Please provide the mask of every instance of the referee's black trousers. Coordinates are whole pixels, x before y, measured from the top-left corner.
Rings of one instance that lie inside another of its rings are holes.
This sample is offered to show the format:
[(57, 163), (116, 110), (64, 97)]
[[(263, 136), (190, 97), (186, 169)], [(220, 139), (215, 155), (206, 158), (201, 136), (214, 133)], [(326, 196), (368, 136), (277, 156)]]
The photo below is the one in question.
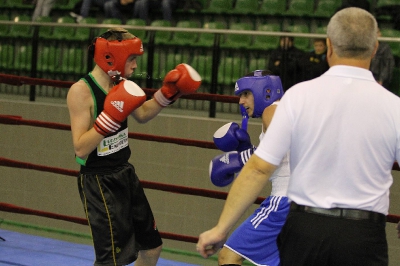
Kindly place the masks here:
[(388, 251), (385, 228), (385, 222), (379, 222), (368, 220), (358, 220), (335, 217), (301, 211), (295, 210), (290, 210), (287, 220), (277, 240), (281, 261), (281, 266), (344, 266), (348, 265), (361, 266), (388, 266)]

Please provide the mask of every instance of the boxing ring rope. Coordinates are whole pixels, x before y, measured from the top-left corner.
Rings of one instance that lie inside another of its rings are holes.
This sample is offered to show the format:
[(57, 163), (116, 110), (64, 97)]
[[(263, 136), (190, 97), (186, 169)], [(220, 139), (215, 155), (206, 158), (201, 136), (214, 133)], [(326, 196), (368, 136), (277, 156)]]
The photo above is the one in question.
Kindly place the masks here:
[[(28, 85), (43, 85), (56, 87), (61, 88), (69, 88), (74, 82), (67, 81), (51, 80), (38, 78), (24, 77), (15, 75), (5, 74), (0, 74), (0, 83), (17, 86)], [(187, 99), (202, 100), (215, 101), (227, 103), (238, 103), (239, 98), (236, 96), (219, 95), (215, 94), (199, 93), (188, 95), (183, 95), (179, 98)], [(157, 90), (157, 89), (142, 88), (148, 97), (151, 97)]]
[[(219, 199), (226, 199), (228, 193), (224, 192), (160, 183), (140, 180), (143, 188), (158, 190), (174, 193), (191, 195)], [(34, 215), (71, 222), (84, 225), (88, 224), (87, 219), (31, 209), (7, 203), (0, 202), (0, 211), (10, 212), (30, 215)], [(133, 139), (170, 143), (179, 145), (190, 146), (208, 149), (217, 149), (213, 142), (195, 140), (145, 134), (130, 132), (128, 136)], [(46, 166), (13, 160), (8, 158), (0, 157), (0, 166), (29, 169), (53, 173), (70, 176), (78, 176), (79, 172), (74, 170)], [(0, 83), (5, 83), (11, 85), (47, 85), (57, 87), (70, 87), (72, 82), (39, 79), (12, 75), (0, 74)], [(47, 128), (61, 130), (70, 130), (70, 125), (34, 120), (27, 120), (19, 116), (0, 114), (0, 124), (19, 125), (23, 125)], [(234, 103), (238, 103), (238, 97), (199, 93), (183, 96), (188, 99), (216, 101)], [(193, 243), (197, 243), (198, 238), (196, 237), (164, 232), (160, 232), (162, 238)], [(400, 216), (389, 213), (386, 217), (387, 222), (396, 223), (400, 222)], [(145, 93), (150, 96), (157, 90), (155, 89), (144, 89)], [(400, 171), (400, 165), (396, 161), (393, 165), (392, 170)], [(259, 204), (265, 199), (259, 196), (254, 203)]]

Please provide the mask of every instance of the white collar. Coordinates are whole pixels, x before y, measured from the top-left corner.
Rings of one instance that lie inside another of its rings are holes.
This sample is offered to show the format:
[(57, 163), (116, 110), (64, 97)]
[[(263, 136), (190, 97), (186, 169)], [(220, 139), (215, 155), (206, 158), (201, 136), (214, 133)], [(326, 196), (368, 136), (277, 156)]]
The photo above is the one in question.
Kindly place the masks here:
[(337, 76), (349, 77), (354, 78), (375, 81), (371, 71), (363, 68), (351, 66), (343, 65), (335, 65), (335, 66), (329, 68), (329, 70), (322, 75)]

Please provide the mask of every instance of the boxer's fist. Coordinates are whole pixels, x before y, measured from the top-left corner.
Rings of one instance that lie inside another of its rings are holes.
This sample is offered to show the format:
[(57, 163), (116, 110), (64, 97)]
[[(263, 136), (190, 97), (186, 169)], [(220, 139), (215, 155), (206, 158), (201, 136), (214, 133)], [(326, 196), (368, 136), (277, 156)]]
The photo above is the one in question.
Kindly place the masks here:
[(238, 123), (230, 122), (221, 127), (215, 132), (213, 136), (213, 140), (217, 148), (225, 152), (233, 151), (235, 150), (240, 152), (247, 149), (251, 148), (253, 146), (251, 143), (250, 137), (247, 131), (239, 127)]
[(201, 78), (197, 71), (189, 65), (183, 63), (180, 64), (174, 69), (167, 73), (165, 77), (163, 82), (163, 86), (154, 94), (154, 98), (160, 105), (164, 107), (172, 103), (182, 95), (194, 93), (201, 85)]
[(117, 85), (112, 88), (108, 94), (105, 99), (103, 111), (101, 113), (97, 118), (94, 125), (95, 130), (99, 133), (105, 136), (116, 132), (120, 128), (121, 124), (130, 114), (130, 113), (143, 104), (146, 100), (146, 96), (143, 90), (135, 83), (129, 80), (123, 80)]
[(198, 72), (192, 67), (189, 65), (183, 63), (178, 65), (175, 69), (181, 72), (181, 76), (176, 83), (176, 86), (182, 95), (191, 94), (193, 93), (200, 87), (202, 79)]
[(241, 170), (245, 163), (249, 160), (255, 149), (254, 147), (248, 149), (241, 152), (233, 151), (222, 154), (215, 157), (211, 160), (209, 167), (209, 174), (211, 182), (216, 186), (221, 187), (227, 186), (232, 183), (234, 179), (236, 174)]
[(243, 165), (240, 161), (240, 155), (237, 151), (232, 151), (215, 157), (210, 161), (209, 170), (209, 174), (211, 182), (216, 186), (221, 187), (227, 186), (233, 182), (236, 173), (237, 173), (242, 169)]

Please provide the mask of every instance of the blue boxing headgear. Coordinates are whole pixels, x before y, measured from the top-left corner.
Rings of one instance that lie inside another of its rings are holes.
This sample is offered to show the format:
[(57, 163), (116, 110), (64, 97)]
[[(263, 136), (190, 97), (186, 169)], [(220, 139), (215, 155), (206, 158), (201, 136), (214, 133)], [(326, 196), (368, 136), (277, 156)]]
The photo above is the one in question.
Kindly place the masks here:
[(282, 86), (281, 80), (279, 76), (273, 75), (268, 71), (256, 70), (250, 75), (238, 79), (235, 85), (235, 95), (239, 95), (244, 92), (248, 90), (252, 92), (254, 99), (254, 109), (252, 117), (254, 118), (261, 117), (263, 112), (265, 108), (269, 106), (274, 102), (282, 97), (284, 92)]

